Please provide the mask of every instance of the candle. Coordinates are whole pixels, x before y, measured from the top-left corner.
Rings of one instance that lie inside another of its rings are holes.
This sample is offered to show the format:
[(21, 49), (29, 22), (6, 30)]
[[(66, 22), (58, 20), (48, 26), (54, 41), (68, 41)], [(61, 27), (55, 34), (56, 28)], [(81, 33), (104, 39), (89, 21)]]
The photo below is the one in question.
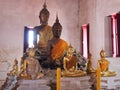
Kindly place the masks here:
[(99, 65), (98, 63), (97, 74), (97, 90), (100, 90), (100, 86), (101, 78), (101, 70)]
[(59, 68), (58, 67), (56, 72), (57, 74), (56, 80), (57, 78), (56, 82), (57, 81), (56, 83), (57, 87), (56, 85), (57, 89), (58, 90), (60, 90), (60, 83), (61, 73), (61, 69)]

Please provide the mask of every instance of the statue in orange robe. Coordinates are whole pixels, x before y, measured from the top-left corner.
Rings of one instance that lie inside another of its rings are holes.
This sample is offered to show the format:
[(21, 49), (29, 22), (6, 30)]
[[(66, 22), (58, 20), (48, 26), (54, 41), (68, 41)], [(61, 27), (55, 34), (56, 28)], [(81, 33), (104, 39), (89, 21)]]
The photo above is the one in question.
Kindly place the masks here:
[(67, 42), (61, 39), (59, 39), (57, 43), (54, 45), (52, 50), (51, 51), (51, 56), (53, 61), (54, 61), (62, 56), (66, 51), (68, 47), (68, 46)]
[(62, 61), (61, 61), (64, 56), (64, 55), (66, 52), (68, 48), (68, 45), (66, 41), (62, 39), (60, 39), (60, 36), (62, 31), (62, 27), (60, 23), (59, 22), (58, 18), (57, 16), (56, 21), (53, 26), (52, 29), (53, 34), (53, 38), (52, 39), (48, 41), (47, 49), (49, 54), (48, 58), (44, 63), (44, 65), (49, 65), (49, 67), (52, 67), (55, 68), (53, 67), (57, 68), (55, 67), (60, 66), (62, 65)]

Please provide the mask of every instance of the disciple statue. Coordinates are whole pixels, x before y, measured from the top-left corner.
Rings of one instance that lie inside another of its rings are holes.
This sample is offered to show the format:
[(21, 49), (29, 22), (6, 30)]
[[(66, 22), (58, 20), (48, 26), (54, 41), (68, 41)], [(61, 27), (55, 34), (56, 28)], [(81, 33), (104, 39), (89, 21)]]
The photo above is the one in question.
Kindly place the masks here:
[(77, 70), (78, 59), (77, 56), (76, 56), (72, 53), (74, 53), (74, 48), (70, 45), (67, 51), (67, 55), (66, 55), (63, 60), (64, 70), (66, 70), (62, 72), (62, 76), (69, 76), (67, 77), (71, 76), (69, 77), (76, 76), (82, 76), (86, 75), (86, 72), (85, 71)]
[(106, 55), (104, 50), (103, 49), (100, 51), (100, 55), (101, 59), (99, 60), (98, 61), (101, 71), (101, 75), (104, 76), (115, 76), (116, 74), (117, 73), (113, 71), (109, 71), (109, 66), (110, 62), (106, 59)]
[(7, 74), (9, 75), (16, 76), (14, 75), (18, 76), (18, 62), (16, 58), (14, 61), (13, 69), (10, 71), (11, 72)]
[(26, 66), (24, 64), (25, 61), (23, 56), (21, 59), (21, 62), (19, 74), (20, 77), (25, 79), (26, 78), (27, 80), (27, 74), (25, 68), (26, 70)]
[(89, 53), (88, 58), (87, 68), (87, 72), (88, 74), (95, 73), (97, 71), (93, 68), (92, 63), (92, 55), (93, 54)]
[(23, 61), (22, 59), (22, 63), (20, 73), (20, 77), (26, 79), (38, 79), (44, 76), (41, 72), (42, 69), (37, 59), (34, 58), (35, 54), (35, 52), (34, 48), (31, 48), (29, 51), (29, 55), (27, 59)]
[(67, 54), (64, 58), (63, 62), (65, 71), (72, 71), (77, 70), (77, 66), (78, 58), (72, 54), (74, 53), (74, 48), (70, 45), (68, 49)]

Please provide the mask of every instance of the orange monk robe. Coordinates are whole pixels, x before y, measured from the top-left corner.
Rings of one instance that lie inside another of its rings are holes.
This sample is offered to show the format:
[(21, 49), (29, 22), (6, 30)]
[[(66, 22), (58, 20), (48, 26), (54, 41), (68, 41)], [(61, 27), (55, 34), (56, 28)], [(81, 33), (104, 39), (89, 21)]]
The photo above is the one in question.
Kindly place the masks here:
[(51, 52), (52, 61), (53, 59), (54, 61), (62, 56), (68, 48), (68, 46), (67, 42), (61, 39), (59, 39), (59, 40), (54, 46)]
[(78, 60), (76, 56), (74, 56), (68, 57), (70, 56), (66, 57), (70, 60), (68, 61), (66, 61), (66, 67), (68, 70), (74, 66), (75, 68), (76, 66), (76, 64)]
[(109, 67), (109, 61), (108, 61), (105, 59), (101, 60), (99, 60), (99, 64), (102, 72), (104, 71), (108, 71)]

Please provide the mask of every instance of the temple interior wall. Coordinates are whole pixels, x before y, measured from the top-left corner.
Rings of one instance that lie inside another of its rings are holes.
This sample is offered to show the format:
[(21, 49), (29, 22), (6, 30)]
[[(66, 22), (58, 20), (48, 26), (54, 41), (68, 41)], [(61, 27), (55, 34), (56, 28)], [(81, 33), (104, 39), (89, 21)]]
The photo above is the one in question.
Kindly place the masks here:
[[(100, 50), (105, 47), (104, 43), (105, 39), (105, 32), (104, 34), (105, 28), (105, 20), (104, 22), (105, 17), (113, 13), (120, 11), (120, 0), (113, 1), (113, 0), (87, 0), (46, 0), (48, 11), (49, 9), (50, 15), (50, 16), (48, 24), (52, 26), (55, 21), (56, 15), (57, 14), (58, 14), (59, 20), (63, 27), (61, 38), (72, 44), (75, 49), (80, 52), (81, 52), (81, 25), (90, 23), (90, 39), (89, 37), (90, 43), (90, 52), (92, 53), (93, 57), (93, 64), (96, 68), (97, 62), (97, 60), (100, 58), (99, 55)], [(12, 67), (14, 59), (18, 59), (19, 62), (23, 53), (23, 42), (24, 30), (24, 26), (34, 26), (39, 25), (39, 17), (38, 19), (39, 11), (42, 9), (44, 1), (45, 0), (0, 0), (0, 9), (1, 13), (0, 18), (0, 80), (0, 84), (4, 81), (6, 77), (6, 73), (9, 72)]]
[(90, 45), (89, 48), (90, 46), (90, 51), (93, 57), (93, 63), (94, 67), (97, 67), (97, 61), (98, 61), (100, 57), (99, 53), (101, 49), (105, 49), (106, 45), (105, 47), (105, 39), (106, 39), (105, 35), (106, 37), (105, 32), (105, 24), (106, 26), (105, 20), (106, 16), (108, 16), (114, 13), (116, 13), (120, 11), (120, 5), (119, 7), (120, 1), (118, 0), (115, 1), (111, 0), (88, 0), (87, 2), (84, 0), (80, 0), (80, 13), (79, 11), (80, 15), (79, 13), (80, 20), (79, 18), (79, 24), (80, 26), (84, 24), (88, 24), (89, 22), (90, 28), (90, 32), (89, 41)]

